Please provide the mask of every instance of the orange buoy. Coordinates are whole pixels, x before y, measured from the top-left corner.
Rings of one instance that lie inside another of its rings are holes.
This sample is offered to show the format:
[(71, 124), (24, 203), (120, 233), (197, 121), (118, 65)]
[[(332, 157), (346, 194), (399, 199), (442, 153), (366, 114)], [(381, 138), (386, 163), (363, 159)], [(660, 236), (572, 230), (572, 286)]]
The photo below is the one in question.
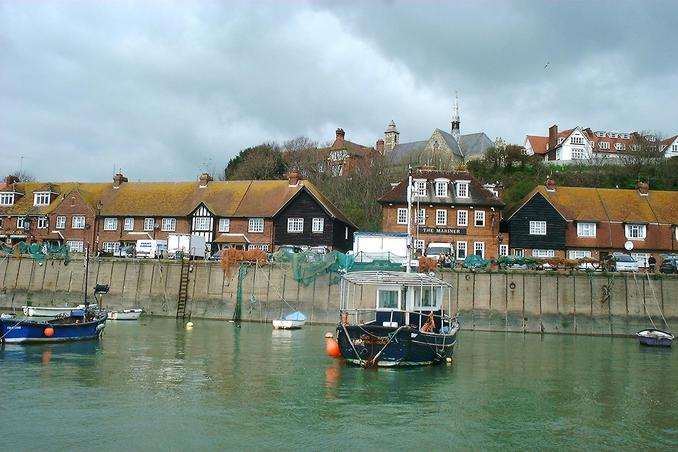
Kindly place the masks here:
[(325, 336), (326, 342), (326, 351), (328, 355), (332, 357), (337, 358), (341, 357), (341, 354), (338, 342), (329, 331)]
[(52, 337), (54, 334), (54, 329), (51, 327), (46, 327), (44, 330), (44, 335), (48, 337)]

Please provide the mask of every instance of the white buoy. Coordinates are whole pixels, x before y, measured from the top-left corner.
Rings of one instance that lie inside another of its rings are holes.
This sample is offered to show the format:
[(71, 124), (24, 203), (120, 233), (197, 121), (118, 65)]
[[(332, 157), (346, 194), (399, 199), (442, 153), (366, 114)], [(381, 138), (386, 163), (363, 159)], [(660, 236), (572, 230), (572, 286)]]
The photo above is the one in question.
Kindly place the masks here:
[(451, 363), (452, 362), (452, 358), (451, 357), (447, 357), (446, 360), (447, 363)]
[(327, 338), (333, 338), (334, 336), (331, 332), (327, 332), (324, 337)]
[(186, 323), (186, 329), (192, 329), (194, 325), (193, 322), (190, 321)]

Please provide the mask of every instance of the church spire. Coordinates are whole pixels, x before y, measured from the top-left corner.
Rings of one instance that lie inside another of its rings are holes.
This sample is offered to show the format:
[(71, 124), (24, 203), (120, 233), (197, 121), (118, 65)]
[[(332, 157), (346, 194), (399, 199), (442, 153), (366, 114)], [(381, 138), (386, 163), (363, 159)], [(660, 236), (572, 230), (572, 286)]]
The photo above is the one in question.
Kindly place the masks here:
[(455, 138), (458, 142), (460, 134), (460, 118), (459, 111), (458, 96), (455, 91), (455, 103), (454, 103), (452, 119), (451, 124), (451, 133)]

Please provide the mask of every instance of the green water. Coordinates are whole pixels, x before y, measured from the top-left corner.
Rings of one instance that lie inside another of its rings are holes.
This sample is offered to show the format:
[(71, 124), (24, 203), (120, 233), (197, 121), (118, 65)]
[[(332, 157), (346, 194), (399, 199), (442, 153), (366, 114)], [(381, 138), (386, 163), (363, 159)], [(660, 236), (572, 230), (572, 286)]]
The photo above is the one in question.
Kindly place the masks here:
[(41, 346), (6, 346), (0, 353), (0, 450), (268, 450), (493, 449), (592, 449), (625, 450), (654, 447), (665, 450), (678, 448), (678, 350), (644, 349), (633, 339), (462, 332), (453, 365), (402, 370), (392, 369), (365, 370), (346, 366), (325, 355), (323, 334), (332, 328), (311, 326), (297, 331), (278, 332), (263, 324), (243, 324), (241, 329), (229, 322), (197, 320), (190, 332), (168, 319), (147, 319), (140, 322), (109, 322), (102, 342)]

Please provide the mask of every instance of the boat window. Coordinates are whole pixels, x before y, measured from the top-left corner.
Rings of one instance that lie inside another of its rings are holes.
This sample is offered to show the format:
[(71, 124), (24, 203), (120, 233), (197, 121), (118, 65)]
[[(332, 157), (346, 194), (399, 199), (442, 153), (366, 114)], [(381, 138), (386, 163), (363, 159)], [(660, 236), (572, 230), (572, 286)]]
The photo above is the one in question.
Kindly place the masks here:
[(398, 290), (386, 289), (378, 289), (378, 309), (398, 309)]
[(436, 307), (436, 302), (434, 288), (430, 287), (415, 287), (414, 290), (414, 304), (415, 308), (431, 308)]

